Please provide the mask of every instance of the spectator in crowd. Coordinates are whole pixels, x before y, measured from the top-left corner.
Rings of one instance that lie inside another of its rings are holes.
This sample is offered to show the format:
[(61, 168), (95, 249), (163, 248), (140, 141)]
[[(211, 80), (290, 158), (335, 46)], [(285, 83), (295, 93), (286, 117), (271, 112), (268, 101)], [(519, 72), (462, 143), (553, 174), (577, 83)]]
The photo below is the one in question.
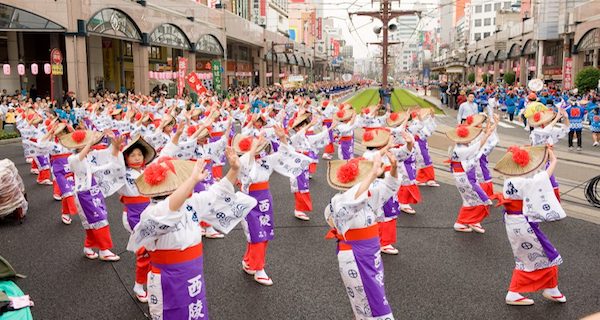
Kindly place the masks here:
[(598, 146), (600, 145), (600, 107), (597, 103), (593, 109), (589, 111), (590, 127), (590, 128), (592, 132), (593, 146), (597, 147)]
[(478, 107), (476, 103), (474, 101), (476, 96), (472, 93), (470, 93), (467, 98), (467, 101), (463, 103), (459, 106), (457, 117), (457, 121), (458, 123), (462, 123), (466, 121), (467, 117), (474, 115), (478, 113)]
[(574, 99), (570, 99), (571, 105), (567, 109), (568, 116), (570, 124), (569, 127), (568, 140), (569, 150), (573, 150), (573, 139), (575, 135), (577, 138), (577, 151), (582, 151), (582, 139), (583, 121), (585, 117), (586, 110), (587, 100), (582, 100), (578, 103)]
[(459, 87), (457, 83), (453, 82), (448, 89), (447, 94), (448, 92), (448, 107), (452, 109), (456, 109), (458, 108), (456, 99), (458, 95), (459, 91)]
[(515, 112), (517, 111), (517, 107), (518, 99), (515, 95), (513, 91), (509, 91), (504, 101), (506, 106), (506, 111), (508, 115), (510, 121), (511, 123), (514, 119)]
[(440, 88), (441, 102), (443, 105), (448, 105), (448, 96), (447, 92), (448, 88), (448, 83), (444, 81), (440, 84)]

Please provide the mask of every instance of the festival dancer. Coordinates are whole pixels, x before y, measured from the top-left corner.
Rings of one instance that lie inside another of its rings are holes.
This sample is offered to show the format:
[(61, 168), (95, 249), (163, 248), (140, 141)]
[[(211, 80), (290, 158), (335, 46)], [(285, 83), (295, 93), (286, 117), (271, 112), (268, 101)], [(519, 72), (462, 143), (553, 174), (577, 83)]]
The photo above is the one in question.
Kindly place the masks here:
[(409, 130), (414, 136), (417, 148), (415, 148), (415, 154), (417, 171), (416, 180), (418, 186), (438, 187), (440, 186), (435, 179), (435, 172), (429, 151), (428, 138), (434, 133), (437, 126), (435, 119), (435, 112), (431, 109), (420, 109), (418, 116), (413, 118), (412, 124)]
[(273, 171), (290, 178), (295, 178), (301, 175), (311, 162), (310, 158), (296, 152), (288, 145), (287, 137), (283, 128), (276, 126), (275, 131), (281, 144), (277, 152), (268, 155), (264, 150), (268, 144), (267, 139), (262, 135), (258, 137), (236, 135), (233, 140), (233, 147), (238, 154), (243, 154), (240, 161), (242, 166), (240, 174), (241, 190), (257, 200), (257, 204), (242, 223), (247, 240), (247, 248), (242, 263), (243, 270), (248, 274), (253, 276), (255, 281), (263, 285), (269, 286), (274, 283), (264, 270), (268, 242), (274, 238), (274, 228), (273, 201), (269, 188), (269, 179)]
[[(332, 103), (328, 100), (321, 101), (321, 108), (320, 112), (323, 117), (322, 122), (323, 127), (331, 128), (333, 121), (333, 114), (337, 111), (337, 107)], [(335, 151), (334, 144), (334, 136), (333, 131), (329, 131), (329, 143), (325, 147), (323, 152), (322, 159), (329, 160), (333, 159), (333, 155)]]
[[(532, 146), (539, 146), (548, 145), (552, 146), (569, 133), (570, 122), (566, 112), (564, 109), (559, 109), (558, 114), (550, 110), (536, 112), (529, 118), (529, 123), (533, 128), (529, 138)], [(561, 200), (560, 195), (559, 185), (553, 173), (549, 178), (554, 189), (554, 194), (559, 201)], [(564, 124), (559, 124), (558, 121), (562, 119), (564, 120)]]
[[(396, 168), (397, 161), (389, 151), (386, 155), (391, 167), (389, 172), (385, 172), (380, 156), (376, 154), (373, 161), (354, 159), (348, 161), (338, 160), (330, 161), (327, 175), (330, 186), (343, 192), (334, 196), (325, 210), (325, 218), (332, 229), (328, 234), (326, 238), (337, 238), (337, 254), (339, 270), (356, 319), (393, 319), (393, 315), (385, 294), (383, 261), (381, 260), (378, 220), (381, 214), (380, 208), (394, 195), (400, 186)], [(381, 179), (376, 178), (385, 173), (385, 177)]]
[[(317, 155), (320, 149), (326, 146), (329, 142), (329, 136), (330, 132), (335, 126), (329, 128), (325, 127), (319, 134), (307, 135), (308, 131), (320, 121), (315, 117), (311, 119), (311, 114), (301, 109), (303, 113), (297, 116), (292, 124), (287, 128), (294, 131), (289, 140), (292, 147), (299, 153), (301, 153), (311, 158), (311, 165), (318, 161)], [(313, 206), (310, 191), (310, 174), (308, 169), (296, 178), (290, 178), (290, 182), (291, 190), (294, 195), (295, 201), (295, 205), (294, 216), (298, 219), (305, 221), (311, 220), (306, 213), (312, 211)]]
[[(476, 177), (479, 184), (483, 191), (490, 197), (494, 194), (494, 190), (493, 185), (491, 171), (490, 173), (488, 158), (492, 151), (499, 141), (496, 128), (490, 136), (482, 149), (480, 153), (479, 164), (476, 168)], [(468, 126), (475, 127), (482, 127), (483, 123), (487, 123), (487, 116), (484, 112), (476, 115), (468, 116), (465, 122)], [(500, 120), (496, 115), (491, 119), (495, 122)]]
[[(378, 155), (384, 157), (387, 152), (391, 152), (398, 163), (402, 162), (411, 155), (413, 148), (414, 141), (411, 139), (411, 135), (403, 131), (401, 135), (405, 138), (406, 144), (399, 147), (393, 147), (394, 144), (391, 138), (391, 134), (390, 130), (381, 128), (364, 132), (363, 136), (362, 143), (367, 149), (363, 155), (363, 159), (372, 160)], [(400, 204), (398, 201), (398, 193), (400, 187), (393, 196), (385, 203), (381, 209), (383, 213), (378, 221), (379, 229), (380, 251), (386, 254), (395, 255), (399, 253), (398, 249), (394, 248), (393, 244), (397, 242), (397, 233), (396, 229), (397, 221), (397, 217), (401, 211)], [(388, 158), (382, 158), (385, 172), (390, 171), (392, 167)], [(398, 174), (400, 182), (403, 178)]]
[(151, 197), (151, 203), (144, 211), (129, 240), (127, 249), (136, 252), (142, 248), (146, 249), (150, 257), (151, 271), (148, 276), (149, 311), (153, 319), (208, 319), (205, 279), (203, 271), (203, 248), (199, 220), (208, 221), (223, 233), (228, 233), (244, 218), (256, 203), (254, 199), (240, 192), (235, 192), (234, 188), (240, 168), (240, 160), (229, 147), (226, 154), (230, 169), (225, 177), (207, 190), (193, 194), (194, 187), (208, 176), (204, 161), (193, 162), (163, 158), (149, 165), (141, 176), (136, 179), (136, 184), (141, 196)]
[(454, 225), (454, 230), (460, 232), (470, 232), (485, 233), (485, 229), (481, 226), (481, 222), (489, 215), (489, 206), (492, 202), (487, 195), (481, 188), (476, 179), (476, 168), (479, 164), (480, 151), (485, 145), (489, 137), (495, 128), (496, 123), (492, 125), (488, 124), (482, 138), (478, 139), (483, 130), (480, 128), (469, 127), (463, 124), (446, 132), (446, 136), (456, 144), (452, 150), (450, 159), (451, 169), (463, 202), (456, 221)]
[[(74, 173), (76, 201), (81, 221), (86, 233), (83, 252), (88, 259), (99, 259), (103, 261), (117, 261), (121, 258), (110, 250), (113, 246), (107, 214), (105, 198), (117, 191), (122, 185), (125, 175), (117, 161), (123, 137), (112, 137), (112, 150), (92, 150), (94, 145), (104, 138), (102, 133), (91, 131), (77, 130), (71, 133), (62, 136), (59, 141), (65, 148), (77, 151), (67, 158), (70, 169)], [(99, 254), (95, 252), (94, 247), (100, 250)]]
[[(144, 169), (156, 156), (156, 150), (140, 136), (136, 136), (128, 145), (123, 148), (122, 155), (124, 159), (123, 164), (126, 165), (122, 169), (125, 173), (125, 182), (118, 192), (120, 195), (120, 201), (124, 204), (123, 217), (123, 225), (128, 232), (132, 233), (135, 227), (139, 222), (142, 213), (150, 203), (150, 198), (140, 195), (135, 182), (138, 177), (142, 175)], [(147, 282), (147, 275), (150, 270), (150, 260), (147, 251), (142, 247), (135, 252), (136, 260), (135, 281), (133, 291), (140, 302), (147, 303), (148, 299), (147, 293), (144, 289), (144, 286)]]
[(334, 115), (334, 120), (340, 122), (334, 130), (334, 135), (337, 136), (339, 144), (338, 151), (338, 159), (343, 160), (349, 160), (354, 158), (354, 131), (358, 126), (356, 113), (349, 104), (340, 104), (339, 109)]
[(508, 305), (533, 305), (535, 301), (522, 295), (522, 293), (542, 290), (543, 297), (549, 300), (562, 303), (566, 303), (566, 297), (558, 290), (558, 267), (563, 261), (559, 253), (539, 227), (539, 222), (547, 222), (559, 220), (566, 216), (559, 202), (553, 195), (553, 187), (550, 182), (549, 176), (553, 173), (557, 164), (557, 159), (551, 147), (544, 146), (526, 147), (512, 146), (501, 160), (497, 163), (495, 170), (507, 177), (504, 182), (503, 191), (500, 203), (504, 206), (504, 218), (507, 234), (513, 253), (516, 264), (505, 300)]

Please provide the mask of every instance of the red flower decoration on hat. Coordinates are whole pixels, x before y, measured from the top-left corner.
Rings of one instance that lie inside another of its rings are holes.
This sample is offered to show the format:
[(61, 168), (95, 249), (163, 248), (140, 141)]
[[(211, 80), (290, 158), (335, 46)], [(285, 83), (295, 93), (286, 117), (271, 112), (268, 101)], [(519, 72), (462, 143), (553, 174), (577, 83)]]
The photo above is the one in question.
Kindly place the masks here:
[(368, 114), (369, 114), (371, 110), (369, 109), (371, 108), (365, 108), (364, 110), (363, 108), (363, 113)]
[(27, 120), (32, 120), (34, 116), (33, 112), (31, 115), (30, 113), (27, 117)]
[(411, 113), (411, 118), (412, 118), (414, 119), (418, 117), (418, 111), (414, 111), (412, 112)]
[(253, 141), (253, 137), (246, 137), (242, 139), (241, 140), (238, 145), (238, 146), (240, 150), (245, 152), (250, 150)]
[(134, 117), (135, 120), (138, 121), (142, 118), (142, 114), (140, 113), (136, 113)]
[(197, 130), (196, 126), (189, 126), (187, 129), (187, 134), (188, 136), (192, 136)]
[(173, 163), (171, 162), (172, 158), (161, 158), (157, 162), (153, 163), (146, 167), (144, 171), (144, 181), (150, 185), (154, 186), (162, 183), (166, 178), (169, 170), (175, 173), (175, 169)]
[(466, 122), (469, 126), (470, 125), (473, 123), (474, 119), (473, 115), (471, 115), (466, 118)]
[(469, 129), (465, 126), (459, 126), (458, 128), (457, 126), (456, 132), (459, 137), (464, 138), (468, 136), (469, 134)]
[(350, 161), (339, 168), (336, 174), (337, 179), (342, 183), (348, 183), (354, 181), (357, 177), (359, 173), (359, 169), (358, 164), (356, 161)]
[(336, 116), (339, 118), (343, 118), (345, 114), (345, 111), (343, 110), (339, 110), (341, 111), (336, 112)]
[(329, 105), (329, 101), (327, 100), (326, 100), (322, 102), (322, 106), (325, 107), (327, 107)]
[(540, 112), (536, 112), (533, 117), (534, 121), (536, 121), (536, 122), (540, 121), (542, 113)]
[(520, 166), (523, 167), (527, 166), (527, 165), (530, 161), (530, 156), (528, 152), (524, 149), (522, 149), (517, 146), (512, 146), (508, 148), (508, 152), (512, 152), (512, 160)]
[(390, 115), (390, 119), (393, 121), (395, 121), (399, 118), (399, 114), (397, 113), (391, 113)]
[(77, 142), (75, 143), (80, 143), (85, 140), (87, 132), (83, 130), (77, 130), (73, 132), (71, 138), (72, 136), (73, 141)]
[(44, 126), (49, 126), (51, 124), (51, 120), (50, 119), (46, 119), (44, 123), (46, 125)]
[(363, 137), (363, 141), (370, 141), (374, 139), (374, 136), (372, 131), (366, 131), (365, 133), (364, 131)]

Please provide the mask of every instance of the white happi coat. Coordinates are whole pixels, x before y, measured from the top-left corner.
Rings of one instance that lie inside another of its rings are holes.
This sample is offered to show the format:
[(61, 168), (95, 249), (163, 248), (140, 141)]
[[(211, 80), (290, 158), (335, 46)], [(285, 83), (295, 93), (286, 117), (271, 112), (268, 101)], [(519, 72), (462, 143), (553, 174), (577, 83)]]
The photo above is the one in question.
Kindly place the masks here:
[(532, 176), (528, 177), (517, 177), (509, 178), (504, 181), (503, 192), (503, 197), (508, 199), (519, 200), (523, 200), (523, 214), (504, 214), (504, 218), (507, 235), (512, 249), (516, 265), (515, 269), (529, 272), (558, 265), (560, 265), (563, 261), (560, 255), (552, 261), (549, 260), (537, 236), (532, 229), (529, 222), (537, 220), (532, 216), (540, 216), (541, 212), (556, 212), (556, 219), (564, 217), (564, 212), (558, 201), (554, 195), (552, 186), (549, 181), (549, 177), (547, 172), (543, 170)]
[(557, 124), (553, 126), (539, 127), (535, 127), (531, 133), (529, 138), (532, 145), (535, 146), (545, 145), (547, 144), (552, 145), (557, 144), (559, 140), (567, 135), (569, 131), (569, 127), (564, 125)]
[(468, 145), (458, 144), (453, 148), (451, 156), (451, 161), (455, 161), (460, 162), (465, 172), (452, 172), (455, 179), (456, 185), (462, 198), (464, 207), (469, 207), (481, 205), (487, 205), (491, 203), (484, 203), (475, 191), (474, 191), (472, 186), (468, 179), (467, 174), (468, 171), (479, 166), (480, 150), (480, 141), (479, 138), (473, 141)]

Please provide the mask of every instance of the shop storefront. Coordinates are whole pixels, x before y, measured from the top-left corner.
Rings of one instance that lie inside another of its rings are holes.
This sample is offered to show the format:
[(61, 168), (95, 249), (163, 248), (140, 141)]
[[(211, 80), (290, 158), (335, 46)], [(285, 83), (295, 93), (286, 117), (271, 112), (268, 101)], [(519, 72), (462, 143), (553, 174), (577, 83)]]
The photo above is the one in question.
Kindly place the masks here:
[(200, 37), (195, 44), (195, 56), (196, 60), (195, 65), (195, 71), (199, 74), (199, 78), (203, 80), (203, 84), (207, 89), (211, 90), (213, 89), (212, 82), (212, 62), (216, 60), (220, 61), (222, 66), (222, 61), (224, 57), (224, 50), (219, 40), (215, 36), (208, 34), (200, 36)]
[(578, 53), (581, 57), (583, 67), (594, 67), (598, 68), (600, 65), (600, 30), (598, 27), (587, 32), (579, 42), (576, 48)]
[(63, 63), (63, 75), (54, 75), (54, 85), (51, 86), (49, 63), (50, 65), (50, 51), (55, 48), (60, 50), (64, 55), (65, 49), (64, 27), (54, 22), (27, 11), (0, 3), (0, 63), (3, 69), (0, 75), (0, 89), (6, 89), (9, 95), (22, 90), (32, 91), (36, 97), (48, 97), (52, 86), (54, 87), (54, 97), (61, 98), (67, 82), (66, 75), (67, 70), (66, 63)]
[[(191, 50), (191, 44), (187, 37), (179, 27), (171, 24), (162, 24), (156, 28), (148, 37), (148, 56), (150, 76), (150, 88), (151, 92), (162, 91), (166, 91), (169, 96), (174, 96), (177, 92), (177, 73), (179, 65), (179, 58), (185, 58), (185, 53)], [(151, 75), (159, 75), (157, 77)]]
[(525, 61), (526, 71), (526, 79), (524, 79), (523, 83), (527, 83), (531, 79), (536, 78), (536, 61), (537, 43), (531, 39), (527, 41), (523, 47), (521, 54)]

